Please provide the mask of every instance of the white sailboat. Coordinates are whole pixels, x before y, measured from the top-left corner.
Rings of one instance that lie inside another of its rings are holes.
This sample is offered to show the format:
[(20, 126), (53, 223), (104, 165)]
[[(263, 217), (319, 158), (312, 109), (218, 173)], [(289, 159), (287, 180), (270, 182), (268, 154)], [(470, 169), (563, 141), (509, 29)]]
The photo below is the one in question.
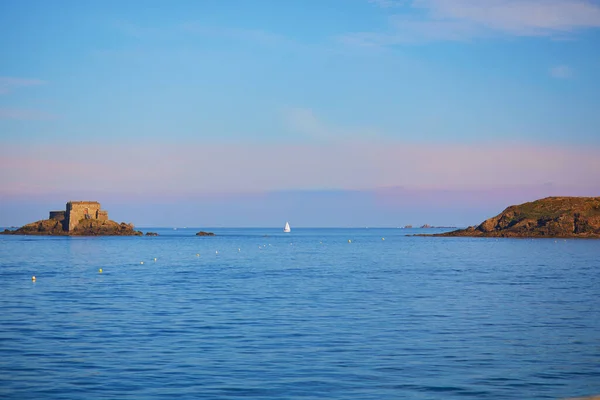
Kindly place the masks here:
[(283, 231), (286, 233), (292, 232), (291, 231), (291, 230), (290, 226), (288, 222), (286, 222), (285, 226)]

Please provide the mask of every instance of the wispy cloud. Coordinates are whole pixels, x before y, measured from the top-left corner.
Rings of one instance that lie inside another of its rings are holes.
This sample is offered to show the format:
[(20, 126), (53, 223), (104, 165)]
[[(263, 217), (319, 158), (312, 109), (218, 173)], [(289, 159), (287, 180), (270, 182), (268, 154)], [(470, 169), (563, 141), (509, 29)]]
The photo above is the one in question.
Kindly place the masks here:
[(312, 109), (306, 108), (297, 107), (285, 109), (283, 113), (284, 123), (290, 130), (302, 136), (320, 141), (344, 140), (355, 139), (361, 137), (373, 137), (378, 134), (374, 129), (365, 127), (346, 127), (332, 124), (317, 116)]
[(283, 35), (259, 29), (237, 28), (209, 25), (198, 22), (186, 22), (181, 25), (181, 29), (185, 32), (205, 36), (221, 38), (252, 43), (262, 45), (273, 46), (271, 45), (290, 44), (295, 43), (293, 40)]
[(7, 94), (18, 88), (25, 87), (36, 86), (41, 85), (47, 82), (37, 79), (18, 78), (12, 77), (0, 77), (0, 94)]
[(387, 31), (375, 32), (358, 32), (345, 34), (339, 37), (340, 41), (345, 44), (362, 46), (363, 47), (383, 47), (406, 44), (414, 44), (437, 41), (468, 41), (474, 37), (486, 35), (479, 28), (470, 24), (465, 24), (461, 21), (449, 20), (433, 20), (419, 19), (409, 16), (398, 15), (390, 17)]
[(341, 36), (343, 42), (372, 46), (386, 46), (395, 44), (445, 40), (450, 41), (464, 40), (501, 35), (550, 37), (563, 38), (583, 29), (600, 29), (600, 4), (590, 0), (488, 0), (484, 1), (462, 0), (368, 0), (372, 3), (392, 13), (389, 19), (389, 24), (385, 30), (374, 32), (356, 32)]
[(552, 67), (549, 72), (552, 77), (559, 79), (567, 79), (572, 77), (573, 75), (573, 69), (568, 66), (564, 65), (560, 65), (558, 66)]
[(6, 108), (0, 108), (0, 120), (32, 120), (43, 121), (54, 120), (58, 118), (56, 115), (49, 113), (37, 110), (26, 109)]
[(151, 27), (138, 24), (123, 20), (117, 20), (112, 23), (112, 27), (127, 36), (143, 40), (178, 40), (183, 38), (192, 36), (231, 41), (243, 43), (248, 43), (262, 46), (287, 45), (293, 44), (297, 45), (299, 44), (287, 36), (258, 28), (251, 28), (224, 26), (215, 25), (201, 21), (186, 21), (173, 25), (158, 27)]
[(528, 36), (533, 35), (552, 35), (557, 33), (568, 32), (584, 28), (600, 28), (600, 8), (597, 3), (586, 0), (492, 0), (475, 2), (471, 0), (419, 0), (412, 3), (418, 7), (422, 7), (431, 11), (433, 17), (441, 19), (448, 18), (479, 24), (485, 27), (512, 34)]
[(127, 36), (133, 37), (138, 39), (147, 38), (153, 39), (154, 38), (163, 37), (171, 32), (167, 29), (160, 29), (162, 28), (144, 26), (125, 20), (117, 20), (112, 23), (113, 28), (119, 31)]
[(316, 117), (312, 110), (304, 108), (291, 108), (285, 110), (284, 115), (285, 123), (294, 131), (313, 138), (322, 139), (329, 139), (337, 135), (338, 132), (333, 132), (336, 130), (329, 127)]
[(405, 2), (397, 0), (368, 0), (369, 3), (376, 5), (382, 8), (387, 8), (398, 7), (402, 6)]

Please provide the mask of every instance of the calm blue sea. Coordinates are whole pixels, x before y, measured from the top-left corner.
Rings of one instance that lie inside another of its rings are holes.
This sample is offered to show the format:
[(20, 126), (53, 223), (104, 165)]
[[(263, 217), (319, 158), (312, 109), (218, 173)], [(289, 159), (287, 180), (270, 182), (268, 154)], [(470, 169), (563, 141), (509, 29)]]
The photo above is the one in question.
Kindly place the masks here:
[(422, 230), (388, 229), (294, 229), (290, 235), (279, 229), (213, 229), (217, 237), (195, 237), (196, 229), (153, 229), (160, 237), (110, 237), (88, 238), (0, 236), (0, 397), (10, 399), (240, 399), (551, 399), (600, 393), (600, 240), (533, 240), (406, 237)]

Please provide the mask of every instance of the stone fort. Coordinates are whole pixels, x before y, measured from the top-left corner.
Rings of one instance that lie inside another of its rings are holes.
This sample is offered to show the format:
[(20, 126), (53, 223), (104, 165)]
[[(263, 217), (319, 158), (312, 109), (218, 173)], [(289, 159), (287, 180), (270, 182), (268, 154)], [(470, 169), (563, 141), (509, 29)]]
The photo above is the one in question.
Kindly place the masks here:
[(108, 220), (108, 212), (101, 209), (100, 203), (96, 201), (70, 201), (66, 203), (66, 209), (63, 211), (49, 211), (49, 219), (57, 220), (62, 222), (64, 230), (71, 231), (79, 224), (81, 220), (87, 219)]

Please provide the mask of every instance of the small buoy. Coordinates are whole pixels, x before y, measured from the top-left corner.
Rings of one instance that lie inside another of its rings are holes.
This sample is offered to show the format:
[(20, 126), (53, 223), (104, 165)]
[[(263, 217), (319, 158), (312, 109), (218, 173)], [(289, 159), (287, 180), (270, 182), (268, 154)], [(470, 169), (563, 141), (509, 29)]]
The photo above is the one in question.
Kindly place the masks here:
[(216, 253), (214, 254), (218, 254), (218, 250), (214, 252)]
[(157, 258), (154, 258), (155, 263), (157, 260)]
[(32, 281), (36, 282), (34, 281), (36, 281), (36, 277), (34, 276), (32, 276)]
[(143, 265), (145, 263), (142, 261), (139, 263)]
[(103, 272), (103, 270), (101, 267), (98, 272), (101, 273)]
[(385, 241), (385, 239), (386, 238), (382, 237), (382, 241)]
[(195, 255), (198, 257), (201, 255), (198, 253)]
[(351, 240), (349, 238), (348, 243), (351, 243)]

